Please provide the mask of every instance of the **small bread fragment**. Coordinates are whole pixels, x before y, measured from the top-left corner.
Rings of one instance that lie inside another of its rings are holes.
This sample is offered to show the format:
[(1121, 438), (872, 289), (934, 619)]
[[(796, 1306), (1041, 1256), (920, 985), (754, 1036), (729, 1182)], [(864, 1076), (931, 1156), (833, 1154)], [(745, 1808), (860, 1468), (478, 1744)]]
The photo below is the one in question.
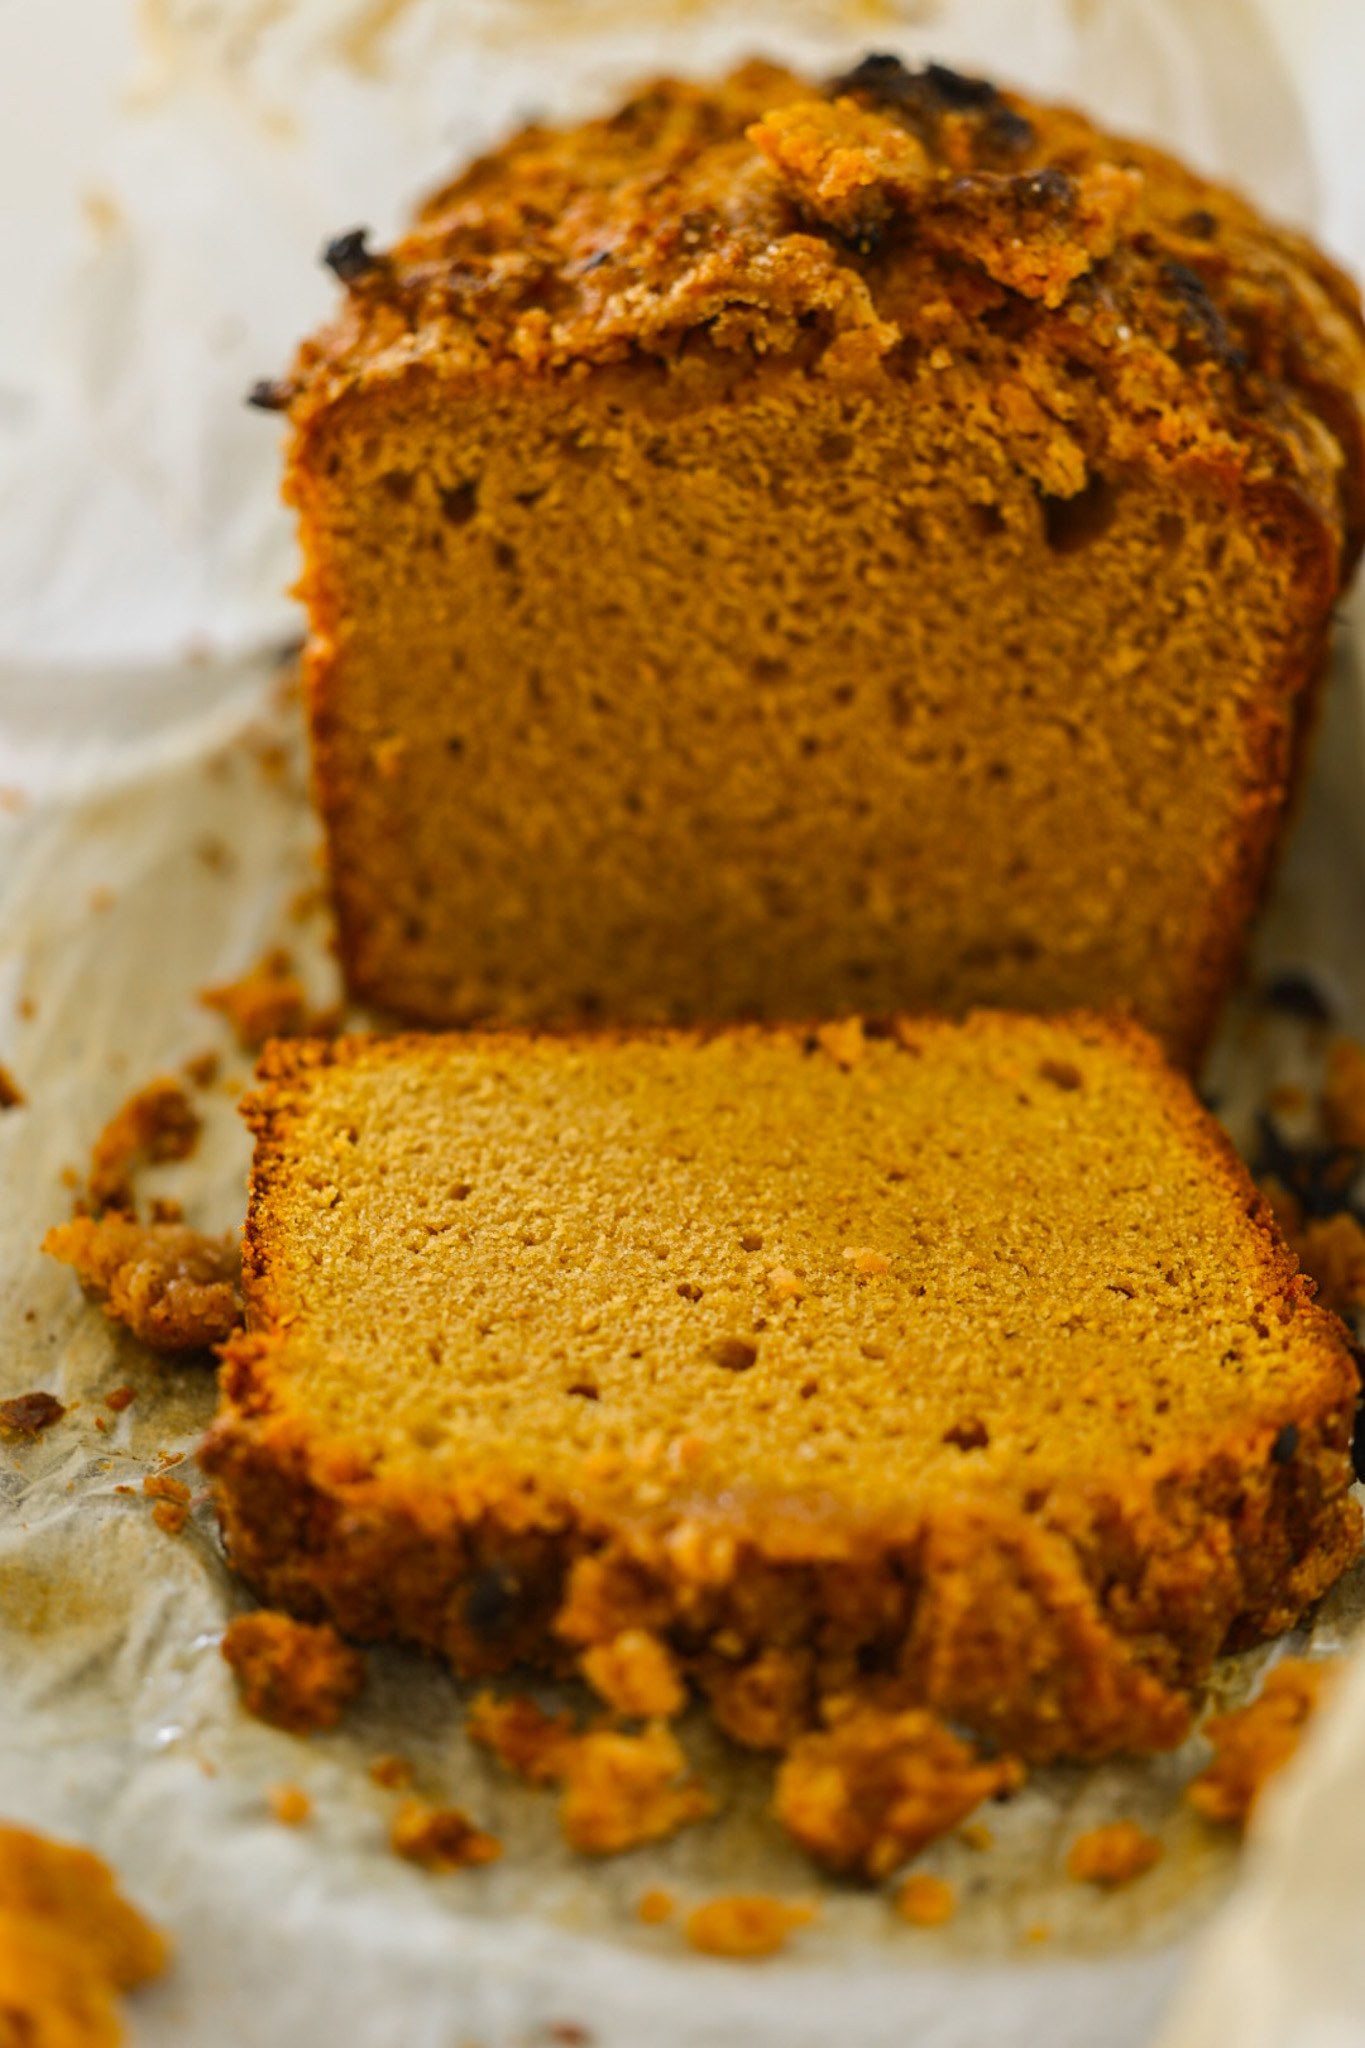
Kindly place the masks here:
[(1153, 1867), (1163, 1856), (1163, 1844), (1131, 1821), (1122, 1820), (1089, 1830), (1078, 1837), (1072, 1845), (1067, 1858), (1067, 1874), (1073, 1881), (1089, 1883), (1105, 1889), (1115, 1889), (1127, 1884)]
[(112, 1211), (97, 1219), (83, 1215), (47, 1230), (42, 1250), (74, 1269), (84, 1289), (104, 1304), (105, 1314), (155, 1351), (174, 1354), (208, 1349), (222, 1342), (240, 1325), (243, 1305), (239, 1289), (240, 1249), (234, 1232), (217, 1239), (177, 1222), (142, 1223), (127, 1215)]
[(100, 1210), (112, 1210), (131, 1215), (134, 1211), (132, 1175), (137, 1164), (183, 1160), (191, 1155), (200, 1135), (200, 1120), (179, 1083), (169, 1076), (152, 1080), (129, 1098), (105, 1127), (93, 1148), (88, 1186), (89, 1200)]
[(984, 1799), (1015, 1790), (1023, 1782), (1024, 1770), (1014, 1758), (983, 1759), (932, 1715), (916, 1708), (893, 1714), (881, 1709), (855, 1707), (826, 1731), (804, 1735), (795, 1742), (778, 1771), (775, 1804), (777, 1818), (803, 1849), (832, 1872), (880, 1880), (962, 1820)]
[(391, 1825), (390, 1842), (396, 1854), (437, 1874), (487, 1864), (501, 1857), (501, 1843), (477, 1827), (462, 1810), (452, 1807), (438, 1807), (419, 1799), (409, 1799), (402, 1804)]
[(310, 1626), (281, 1613), (261, 1611), (235, 1617), (224, 1634), (220, 1651), (236, 1675), (245, 1711), (290, 1733), (302, 1734), (334, 1727), (364, 1684), (365, 1667), (362, 1655), (342, 1641), (330, 1624)]
[(768, 1957), (783, 1949), (791, 1932), (813, 1920), (814, 1908), (792, 1904), (768, 1895), (733, 1895), (712, 1900), (694, 1909), (685, 1923), (686, 1936), (692, 1947), (706, 1954), (741, 1960), (755, 1960)]
[(0, 2042), (12, 2048), (116, 2048), (123, 2037), (114, 2002), (114, 1992), (131, 1989), (158, 1976), (167, 1965), (167, 1942), (117, 1891), (110, 1869), (90, 1851), (53, 1841), (25, 1829), (0, 1825)]
[(1186, 1800), (1206, 1819), (1240, 1828), (1247, 1825), (1266, 1782), (1295, 1755), (1311, 1717), (1339, 1675), (1335, 1662), (1285, 1658), (1268, 1674), (1257, 1698), (1243, 1707), (1209, 1719), (1202, 1731), (1214, 1745), (1215, 1759), (1186, 1787)]
[(575, 1739), (566, 1753), (559, 1818), (566, 1841), (578, 1852), (596, 1856), (614, 1855), (666, 1837), (712, 1814), (714, 1802), (706, 1790), (687, 1775), (687, 1761), (674, 1735), (658, 1723), (636, 1736), (609, 1730), (592, 1731)]

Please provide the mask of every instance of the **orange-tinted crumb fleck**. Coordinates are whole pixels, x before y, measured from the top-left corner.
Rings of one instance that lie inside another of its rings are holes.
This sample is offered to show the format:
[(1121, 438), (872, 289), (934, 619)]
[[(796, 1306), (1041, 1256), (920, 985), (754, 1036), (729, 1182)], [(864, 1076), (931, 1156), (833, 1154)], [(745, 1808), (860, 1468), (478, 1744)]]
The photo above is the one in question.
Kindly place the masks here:
[(211, 1088), (218, 1078), (221, 1071), (221, 1057), (218, 1051), (211, 1049), (188, 1059), (184, 1062), (182, 1071), (195, 1087), (204, 1090)]
[(1328, 1218), (1309, 1220), (1285, 1233), (1303, 1269), (1316, 1284), (1321, 1304), (1346, 1318), (1365, 1305), (1365, 1231), (1353, 1215), (1344, 1210)]
[(775, 1954), (783, 1948), (791, 1931), (809, 1923), (815, 1915), (811, 1907), (790, 1905), (779, 1899), (762, 1895), (737, 1895), (713, 1900), (693, 1910), (686, 1923), (686, 1936), (692, 1947), (706, 1954), (735, 1959), (758, 1959)]
[(106, 886), (98, 885), (89, 893), (88, 904), (91, 911), (97, 914), (105, 912), (111, 908), (117, 899), (114, 891)]
[(812, 1660), (810, 1651), (769, 1649), (739, 1667), (723, 1666), (707, 1675), (705, 1682), (713, 1713), (730, 1738), (751, 1748), (785, 1751), (809, 1724)]
[(826, 1731), (799, 1737), (778, 1773), (775, 1808), (779, 1821), (815, 1859), (834, 1871), (880, 1878), (958, 1823), (983, 1799), (1016, 1788), (1023, 1780), (1023, 1768), (1012, 1758), (984, 1761), (931, 1714), (917, 1708), (893, 1714), (875, 1708), (855, 1708)]
[(136, 1389), (128, 1385), (123, 1385), (113, 1390), (104, 1397), (105, 1406), (119, 1413), (130, 1406), (136, 1397)]
[(1033, 1944), (1043, 1943), (1051, 1938), (1052, 1930), (1050, 1926), (1044, 1923), (1035, 1923), (1024, 1930), (1023, 1937), (1024, 1941)]
[(550, 1717), (529, 1697), (522, 1695), (503, 1700), (483, 1692), (473, 1700), (465, 1730), (472, 1741), (492, 1750), (506, 1767), (530, 1784), (560, 1783), (567, 1770), (571, 1751), (576, 1739), (569, 1713)]
[(168, 1501), (159, 1501), (153, 1507), (152, 1518), (156, 1525), (169, 1535), (179, 1535), (183, 1530), (188, 1519), (189, 1509), (183, 1503)]
[(613, 1855), (667, 1836), (711, 1813), (714, 1802), (700, 1785), (685, 1776), (686, 1760), (674, 1737), (659, 1723), (637, 1736), (599, 1730), (576, 1738), (569, 1747), (559, 1814), (561, 1828), (570, 1846), (584, 1855)]
[(586, 1651), (579, 1664), (587, 1683), (618, 1713), (631, 1717), (666, 1720), (680, 1712), (687, 1696), (670, 1651), (658, 1637), (643, 1629), (625, 1629), (610, 1641)]
[(82, 1184), (80, 1175), (75, 1168), (68, 1165), (62, 1168), (59, 1176), (62, 1186), (71, 1191), (78, 1189)]
[(235, 1673), (245, 1710), (270, 1724), (298, 1734), (334, 1727), (363, 1685), (365, 1672), (363, 1657), (343, 1641), (329, 1623), (311, 1626), (280, 1613), (263, 1610), (235, 1618), (224, 1634), (221, 1653)]
[(311, 1815), (312, 1803), (307, 1794), (299, 1787), (290, 1783), (281, 1783), (271, 1787), (268, 1794), (269, 1805), (274, 1818), (283, 1825), (294, 1827), (304, 1824)]
[(959, 1839), (970, 1849), (980, 1852), (988, 1850), (993, 1844), (994, 1837), (990, 1828), (982, 1822), (969, 1822), (959, 1830)]
[(16, 1012), (22, 1021), (30, 1021), (36, 1017), (37, 1011), (36, 1001), (31, 995), (23, 994), (16, 1001)]
[(42, 1250), (73, 1268), (85, 1290), (104, 1302), (105, 1313), (153, 1349), (170, 1353), (205, 1349), (224, 1340), (241, 1321), (242, 1307), (237, 1281), (241, 1253), (234, 1233), (215, 1239), (177, 1223), (138, 1224), (132, 1217), (114, 1213), (97, 1219), (81, 1216), (47, 1231)]
[(96, 1416), (94, 1424), (97, 1431), (106, 1432), (109, 1426), (106, 1418), (101, 1416)]
[(1215, 1748), (1214, 1760), (1186, 1788), (1187, 1799), (1205, 1819), (1241, 1827), (1247, 1822), (1267, 1780), (1294, 1756), (1309, 1720), (1338, 1673), (1334, 1662), (1286, 1658), (1269, 1673), (1258, 1697), (1246, 1706), (1209, 1720), (1203, 1731)]
[(168, 1951), (164, 1939), (118, 1892), (109, 1868), (89, 1851), (53, 1842), (26, 1830), (0, 1826), (0, 2041), (14, 2048), (114, 2048), (122, 2037), (113, 1996), (158, 1976), (165, 1967)]
[(149, 1205), (149, 1220), (154, 1224), (178, 1224), (183, 1222), (184, 1214), (183, 1206), (178, 1199), (166, 1197), (153, 1197)]
[(48, 1392), (36, 1390), (0, 1401), (0, 1431), (31, 1436), (35, 1436), (61, 1419), (68, 1412), (63, 1404)]
[(1067, 1858), (1067, 1874), (1073, 1880), (1112, 1889), (1125, 1885), (1151, 1869), (1161, 1858), (1164, 1852), (1162, 1843), (1131, 1821), (1125, 1820), (1097, 1827), (1079, 1836), (1072, 1845)]
[(1343, 1038), (1335, 1041), (1329, 1049), (1327, 1071), (1322, 1104), (1324, 1121), (1329, 1135), (1335, 1143), (1353, 1147), (1365, 1147), (1365, 1049), (1353, 1040)]
[(460, 1809), (432, 1807), (422, 1800), (406, 1800), (394, 1818), (390, 1838), (394, 1853), (433, 1872), (446, 1872), (495, 1861), (502, 1853), (499, 1841), (477, 1828)]
[(313, 1012), (303, 985), (293, 970), (293, 960), (287, 948), (273, 948), (239, 980), (207, 988), (199, 994), (203, 1006), (221, 1013), (229, 1020), (242, 1050), (257, 1052), (268, 1039), (331, 1034), (338, 1026), (336, 1011)]
[(185, 1159), (191, 1155), (200, 1133), (200, 1121), (178, 1081), (160, 1076), (132, 1095), (105, 1127), (93, 1148), (89, 1178), (89, 1196), (96, 1208), (132, 1213), (134, 1209), (132, 1174), (136, 1165)]
[(26, 1098), (6, 1068), (0, 1064), (0, 1111), (22, 1106), (25, 1102)]
[(928, 1928), (944, 1925), (953, 1917), (956, 1909), (956, 1900), (953, 1887), (945, 1881), (927, 1874), (910, 1874), (897, 1891), (895, 1901), (897, 1913), (913, 1926)]
[(374, 1758), (368, 1768), (368, 1775), (375, 1784), (385, 1789), (406, 1789), (413, 1782), (413, 1770), (407, 1760), (395, 1754), (386, 1753)]
[(637, 1915), (641, 1922), (647, 1925), (657, 1925), (668, 1919), (674, 1910), (674, 1902), (671, 1894), (661, 1888), (651, 1888), (641, 1896), (637, 1909)]

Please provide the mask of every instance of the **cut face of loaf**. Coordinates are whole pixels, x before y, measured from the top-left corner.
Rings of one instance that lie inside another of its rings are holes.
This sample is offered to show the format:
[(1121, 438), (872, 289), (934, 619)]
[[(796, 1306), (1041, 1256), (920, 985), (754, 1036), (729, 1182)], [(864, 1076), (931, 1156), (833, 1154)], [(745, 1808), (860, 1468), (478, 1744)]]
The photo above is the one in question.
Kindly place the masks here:
[(1197, 1056), (1238, 960), (1291, 783), (1334, 600), (1357, 540), (1364, 354), (1350, 290), (1315, 253), (1162, 157), (972, 81), (891, 72), (880, 59), (828, 93), (759, 66), (711, 91), (664, 84), (609, 121), (561, 134), (532, 130), (434, 199), (391, 256), (350, 260), (344, 317), (299, 359), (289, 490), (302, 519), (316, 785), (329, 833), (343, 959), (354, 992), (416, 1021), (678, 1021), (998, 1003), (1048, 1010), (1079, 1002), (1132, 1008), (1183, 1061)]
[(748, 1027), (717, 1035), (413, 1038), (271, 1048), (249, 1116), (258, 1135), (244, 1260), (249, 1332), (229, 1350), (220, 1415), (205, 1448), (233, 1561), (265, 1597), (364, 1638), (398, 1636), (481, 1673), (519, 1660), (566, 1670), (629, 1630), (653, 1633), (738, 1739), (778, 1747), (852, 1689), (895, 1706), (928, 1706), (1032, 1756), (1162, 1748), (1181, 1739), (1212, 1657), (1227, 1644), (1288, 1626), (1354, 1554), (1360, 1518), (1348, 1492), (1357, 1376), (1340, 1324), (1316, 1307), (1244, 1171), (1192, 1094), (1133, 1026), (978, 1015), (963, 1026), (908, 1021), (875, 1038), (846, 1022), (814, 1034)]

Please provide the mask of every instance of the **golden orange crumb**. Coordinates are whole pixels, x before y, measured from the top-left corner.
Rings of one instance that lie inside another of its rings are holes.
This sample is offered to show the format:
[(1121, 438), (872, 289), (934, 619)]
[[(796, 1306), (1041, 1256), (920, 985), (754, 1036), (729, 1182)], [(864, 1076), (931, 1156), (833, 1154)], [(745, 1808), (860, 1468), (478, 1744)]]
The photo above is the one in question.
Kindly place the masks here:
[(96, 1416), (94, 1423), (96, 1430), (102, 1432), (107, 1432), (109, 1425), (107, 1419), (102, 1416)]
[(177, 1503), (188, 1503), (191, 1498), (191, 1489), (184, 1483), (159, 1473), (146, 1476), (143, 1482), (143, 1493), (151, 1498)]
[(62, 1168), (59, 1176), (62, 1186), (72, 1192), (81, 1186), (81, 1177), (74, 1167), (67, 1165)]
[(792, 1931), (811, 1922), (815, 1910), (808, 1906), (796, 1906), (766, 1895), (736, 1895), (715, 1899), (695, 1909), (686, 1921), (686, 1937), (692, 1946), (703, 1953), (734, 1959), (761, 1959), (781, 1951)]
[(975, 1851), (985, 1851), (992, 1847), (994, 1838), (991, 1830), (986, 1824), (979, 1822), (969, 1822), (959, 1830), (959, 1839), (969, 1848)]
[(50, 1256), (72, 1267), (85, 1290), (104, 1303), (105, 1314), (154, 1350), (173, 1353), (206, 1349), (226, 1338), (241, 1320), (242, 1306), (238, 1286), (240, 1248), (235, 1232), (216, 1240), (177, 1223), (141, 1223), (117, 1211), (97, 1219), (83, 1215), (47, 1231), (42, 1248)]
[(642, 1895), (637, 1908), (638, 1917), (645, 1925), (657, 1925), (669, 1918), (674, 1910), (674, 1900), (667, 1891), (657, 1888), (651, 1888)]
[(97, 914), (105, 912), (112, 907), (116, 900), (115, 892), (107, 886), (100, 885), (91, 890), (88, 900), (90, 910)]
[(480, 1693), (473, 1702), (465, 1726), (470, 1740), (492, 1750), (505, 1766), (531, 1785), (557, 1783), (565, 1774), (574, 1741), (572, 1718), (567, 1712), (551, 1718), (529, 1696), (519, 1695), (502, 1701), (489, 1693)]
[(1323, 1097), (1323, 1115), (1328, 1134), (1336, 1144), (1353, 1147), (1365, 1147), (1365, 1049), (1352, 1039), (1339, 1038), (1329, 1048), (1326, 1078)]
[(6, 1068), (0, 1064), (0, 1111), (22, 1106), (25, 1101), (24, 1095)]
[(927, 1874), (910, 1874), (898, 1889), (895, 1901), (897, 1912), (912, 1925), (924, 1928), (938, 1927), (947, 1923), (956, 1911), (956, 1900), (953, 1887), (945, 1881)]
[(624, 1716), (667, 1720), (681, 1711), (687, 1695), (670, 1651), (658, 1637), (642, 1629), (626, 1629), (608, 1642), (589, 1649), (580, 1660), (583, 1675), (596, 1692), (615, 1710)]
[(1029, 1943), (1043, 1943), (1051, 1938), (1052, 1930), (1050, 1926), (1044, 1923), (1035, 1923), (1026, 1928), (1023, 1932), (1023, 1939)]
[(1016, 1788), (1023, 1780), (1022, 1766), (1012, 1758), (984, 1760), (926, 1710), (910, 1709), (897, 1713), (857, 1707), (825, 1731), (799, 1736), (779, 1768), (774, 1809), (780, 1822), (806, 1851), (833, 1871), (882, 1878), (941, 1834), (957, 1826), (983, 1799)]
[(769, 1289), (778, 1299), (797, 1300), (804, 1298), (805, 1288), (799, 1276), (789, 1268), (779, 1265), (769, 1269), (765, 1277)]
[(1163, 1844), (1131, 1821), (1124, 1820), (1094, 1828), (1079, 1836), (1072, 1845), (1067, 1858), (1067, 1874), (1073, 1881), (1088, 1883), (1109, 1889), (1122, 1887), (1154, 1867), (1164, 1853)]
[(1267, 1780), (1291, 1759), (1314, 1712), (1337, 1678), (1337, 1660), (1312, 1662), (1299, 1658), (1286, 1658), (1269, 1673), (1258, 1697), (1246, 1706), (1208, 1720), (1203, 1731), (1215, 1748), (1214, 1760), (1186, 1788), (1185, 1798), (1205, 1819), (1238, 1827), (1247, 1824)]
[(406, 1789), (413, 1782), (413, 1771), (411, 1765), (403, 1758), (393, 1753), (385, 1753), (373, 1759), (368, 1768), (368, 1775), (375, 1784), (385, 1789)]
[(36, 1017), (37, 1007), (35, 999), (30, 994), (23, 994), (16, 1001), (16, 1013), (22, 1021), (30, 1021)]
[(168, 1950), (163, 1937), (118, 1893), (108, 1866), (88, 1851), (52, 1841), (23, 1829), (0, 1826), (0, 2040), (17, 2048), (113, 2048), (122, 2037), (113, 1995), (157, 1977), (165, 1967)]
[(198, 1140), (201, 1122), (177, 1080), (160, 1076), (131, 1095), (105, 1127), (93, 1147), (89, 1177), (89, 1197), (97, 1208), (133, 1213), (132, 1172), (139, 1163), (161, 1163), (189, 1158)]
[(477, 1828), (459, 1808), (437, 1808), (417, 1799), (405, 1801), (393, 1820), (390, 1837), (394, 1853), (433, 1872), (445, 1872), (488, 1863), (502, 1855), (499, 1841)]
[(267, 1039), (329, 1034), (337, 1028), (338, 1018), (335, 1011), (316, 1012), (311, 1009), (304, 986), (295, 973), (292, 956), (285, 948), (275, 947), (240, 979), (201, 990), (199, 1001), (205, 1006), (226, 1016), (243, 1051), (258, 1052)]
[(281, 1783), (271, 1787), (268, 1794), (269, 1805), (274, 1818), (283, 1825), (294, 1827), (304, 1824), (311, 1815), (312, 1803), (307, 1794), (299, 1787), (290, 1783)]
[(564, 1836), (574, 1850), (591, 1855), (612, 1855), (667, 1836), (711, 1814), (714, 1802), (701, 1786), (686, 1776), (686, 1760), (676, 1740), (662, 1724), (654, 1724), (638, 1737), (602, 1730), (574, 1738), (568, 1750), (559, 1815)]
[(153, 1507), (152, 1518), (156, 1525), (166, 1533), (178, 1536), (183, 1530), (188, 1519), (189, 1508), (180, 1503), (168, 1501), (160, 1501)]
[(286, 1731), (300, 1734), (335, 1726), (364, 1683), (365, 1666), (361, 1655), (343, 1642), (329, 1623), (310, 1626), (281, 1613), (263, 1610), (235, 1618), (225, 1633), (221, 1647), (224, 1658), (236, 1674), (245, 1711)]
[(119, 1413), (130, 1406), (136, 1397), (136, 1389), (128, 1385), (123, 1385), (109, 1392), (104, 1398), (105, 1406)]
[(885, 1273), (890, 1269), (890, 1260), (886, 1255), (869, 1247), (849, 1247), (844, 1250), (843, 1257), (852, 1267), (854, 1271), (860, 1274), (871, 1275)]

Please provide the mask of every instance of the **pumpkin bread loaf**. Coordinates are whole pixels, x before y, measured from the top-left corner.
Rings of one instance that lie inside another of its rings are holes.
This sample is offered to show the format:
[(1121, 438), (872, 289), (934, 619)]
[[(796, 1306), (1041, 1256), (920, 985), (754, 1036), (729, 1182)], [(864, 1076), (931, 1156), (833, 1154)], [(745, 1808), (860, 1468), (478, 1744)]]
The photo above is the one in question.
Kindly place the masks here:
[(429, 1645), (474, 1675), (520, 1662), (582, 1673), (620, 1707), (626, 1670), (687, 1679), (740, 1741), (782, 1749), (847, 1694), (892, 1714), (928, 1708), (1032, 1758), (1157, 1749), (1179, 1741), (1216, 1652), (1289, 1624), (1354, 1555), (1361, 1517), (1348, 1491), (1357, 1375), (1341, 1324), (1317, 1306), (1244, 1170), (1190, 1090), (1133, 1024), (978, 1013), (961, 1025), (940, 1020), (558, 1037), (506, 1034), (274, 1044), (247, 1112), (257, 1136), (244, 1264), (248, 1330), (226, 1347), (220, 1413), (204, 1447), (233, 1561), (266, 1599), (359, 1637)]
[(339, 316), (258, 399), (291, 414), (287, 491), (301, 521), (314, 779), (328, 831), (342, 955), (352, 992), (419, 1023), (688, 1021), (914, 1008), (1114, 1006), (1134, 1010), (1183, 1061), (1196, 1057), (1234, 973), (1296, 770), (1335, 604), (1362, 540), (1364, 346), (1356, 291), (1310, 245), (1157, 152), (934, 65), (918, 73), (876, 56), (826, 87), (758, 63), (713, 88), (663, 81), (585, 127), (528, 130), (434, 195), (395, 249), (373, 254), (357, 231), (328, 251), (347, 291)]

